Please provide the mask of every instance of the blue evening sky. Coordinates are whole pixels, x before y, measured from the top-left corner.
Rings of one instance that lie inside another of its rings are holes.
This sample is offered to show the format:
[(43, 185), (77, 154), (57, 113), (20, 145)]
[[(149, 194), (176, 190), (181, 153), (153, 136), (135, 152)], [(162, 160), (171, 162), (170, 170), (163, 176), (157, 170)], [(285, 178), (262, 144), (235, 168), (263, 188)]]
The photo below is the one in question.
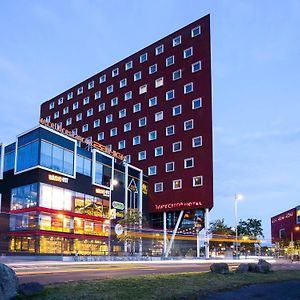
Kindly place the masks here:
[(246, 198), (238, 204), (238, 217), (243, 219), (252, 218), (262, 219), (266, 238), (270, 241), (270, 217), (300, 204), (300, 126), (299, 122), (300, 106), (300, 1), (296, 0), (251, 0), (212, 0), (208, 1), (184, 0), (110, 0), (47, 0), (1, 0), (0, 7), (0, 141), (7, 143), (12, 141), (16, 135), (38, 124), (40, 104), (88, 77), (176, 30), (207, 14), (211, 14), (213, 88), (214, 154), (214, 181), (215, 203), (210, 216), (211, 220), (224, 217), (227, 225), (234, 226), (234, 193), (242, 193)]

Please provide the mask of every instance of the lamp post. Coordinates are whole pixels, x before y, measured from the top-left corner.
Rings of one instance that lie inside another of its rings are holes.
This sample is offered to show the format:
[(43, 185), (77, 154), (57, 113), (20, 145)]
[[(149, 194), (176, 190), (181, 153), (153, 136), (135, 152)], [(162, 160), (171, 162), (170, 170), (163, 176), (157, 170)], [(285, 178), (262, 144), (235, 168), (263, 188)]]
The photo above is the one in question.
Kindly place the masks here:
[(112, 195), (113, 187), (119, 183), (117, 182), (119, 181), (110, 179), (109, 185), (110, 189), (109, 196), (109, 223), (108, 240), (108, 254), (109, 258), (111, 254), (111, 222), (112, 218), (111, 213)]
[(237, 209), (237, 205), (238, 201), (242, 200), (244, 198), (242, 194), (235, 194), (235, 251), (237, 256), (238, 246), (237, 247), (238, 236), (238, 224)]

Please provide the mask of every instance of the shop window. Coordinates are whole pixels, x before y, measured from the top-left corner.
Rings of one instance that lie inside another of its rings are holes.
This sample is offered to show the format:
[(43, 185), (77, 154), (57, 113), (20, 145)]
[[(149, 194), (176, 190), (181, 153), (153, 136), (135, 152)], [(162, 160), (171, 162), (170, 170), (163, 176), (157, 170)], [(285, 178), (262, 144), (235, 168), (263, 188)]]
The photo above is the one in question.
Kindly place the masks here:
[(38, 194), (38, 185), (39, 184), (36, 183), (32, 184), (18, 187), (11, 190), (11, 210), (15, 210), (37, 206)]

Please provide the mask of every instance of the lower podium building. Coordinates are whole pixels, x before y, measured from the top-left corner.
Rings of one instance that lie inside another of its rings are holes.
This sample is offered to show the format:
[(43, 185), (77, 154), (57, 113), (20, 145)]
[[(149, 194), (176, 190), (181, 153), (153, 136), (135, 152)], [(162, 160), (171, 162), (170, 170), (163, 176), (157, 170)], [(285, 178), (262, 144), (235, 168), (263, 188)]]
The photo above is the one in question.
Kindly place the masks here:
[(124, 214), (128, 208), (135, 208), (142, 212), (143, 204), (147, 198), (147, 180), (141, 170), (124, 162), (122, 154), (109, 150), (100, 144), (72, 133), (52, 123), (44, 123), (33, 129), (18, 136), (15, 143), (6, 146), (0, 145), (0, 187), (1, 205), (0, 222), (1, 226), (0, 245), (2, 253), (27, 254), (50, 254), (69, 255), (73, 254), (90, 255), (115, 255), (126, 250), (124, 244), (115, 238), (114, 226), (119, 218), (123, 218)]

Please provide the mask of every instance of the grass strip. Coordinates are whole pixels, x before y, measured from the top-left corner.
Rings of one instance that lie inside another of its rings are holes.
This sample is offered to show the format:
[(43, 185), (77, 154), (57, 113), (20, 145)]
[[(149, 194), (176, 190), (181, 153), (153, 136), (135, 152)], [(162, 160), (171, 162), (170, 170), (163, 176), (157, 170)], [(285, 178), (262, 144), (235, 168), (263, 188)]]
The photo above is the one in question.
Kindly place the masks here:
[(47, 300), (66, 300), (70, 299), (74, 300), (81, 299), (90, 300), (97, 299), (112, 299), (133, 300), (137, 299), (141, 300), (156, 299), (195, 299), (219, 291), (238, 288), (245, 285), (295, 279), (300, 279), (300, 270), (279, 270), (267, 274), (251, 273), (232, 273), (225, 275), (218, 275), (206, 272), (150, 275), (123, 278), (107, 279), (71, 282), (46, 286), (42, 294), (27, 298), (19, 296), (14, 299), (18, 300), (29, 299), (36, 300), (40, 299)]

